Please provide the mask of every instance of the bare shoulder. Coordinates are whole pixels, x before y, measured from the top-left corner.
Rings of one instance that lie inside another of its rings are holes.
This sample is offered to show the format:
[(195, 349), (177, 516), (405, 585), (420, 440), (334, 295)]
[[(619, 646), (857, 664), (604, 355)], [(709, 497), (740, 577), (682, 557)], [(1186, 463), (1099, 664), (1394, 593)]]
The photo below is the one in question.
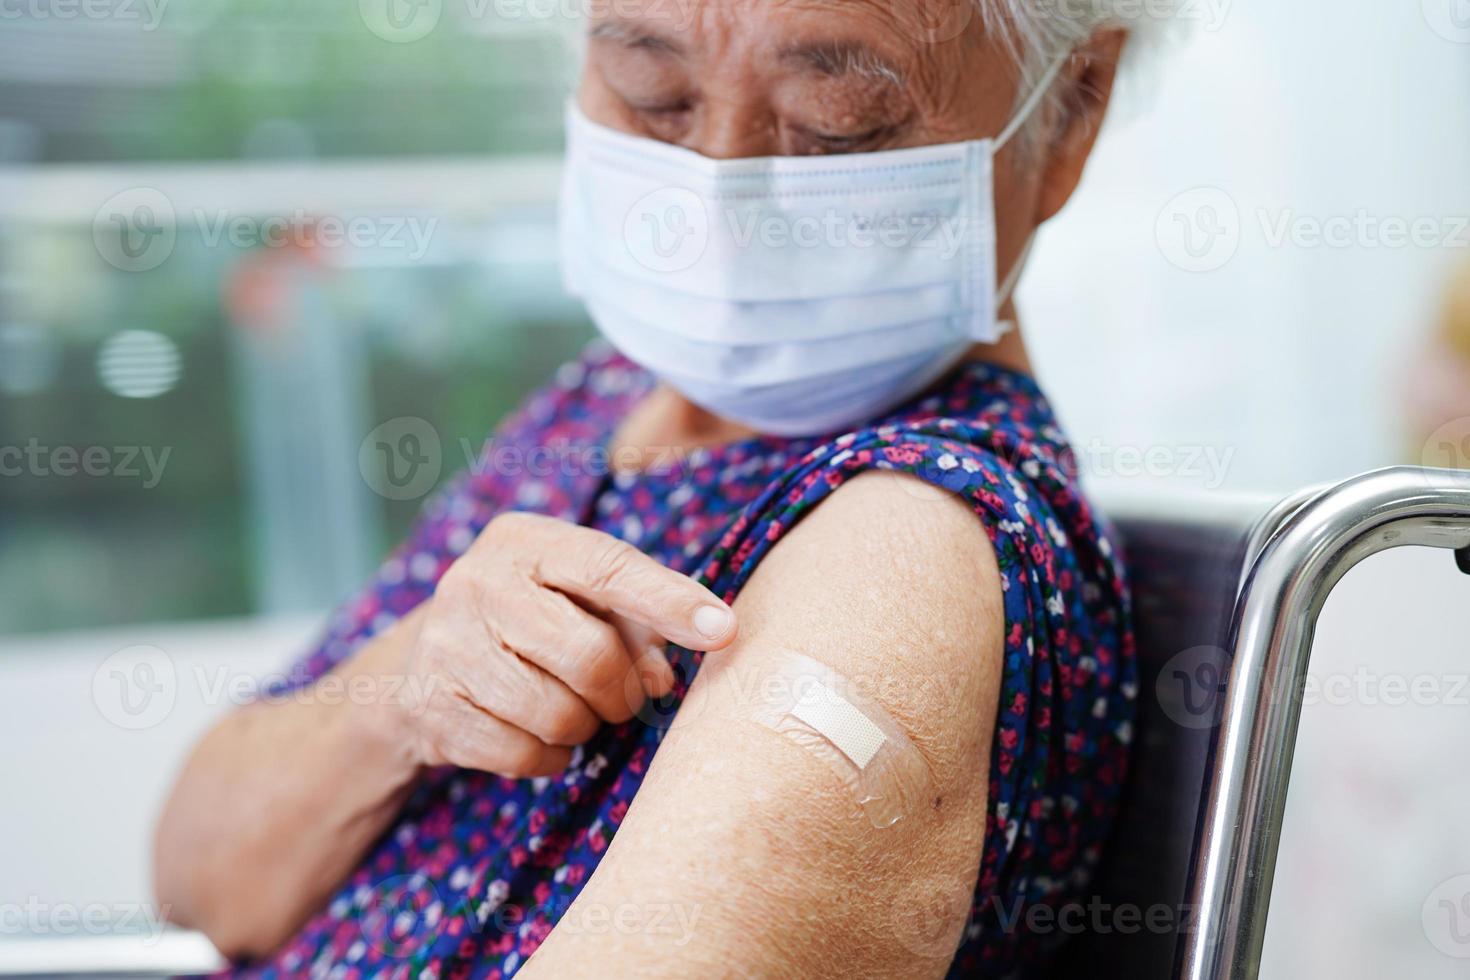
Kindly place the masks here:
[(912, 727), (912, 735), (938, 768), (967, 767), (980, 747), (972, 738), (990, 738), (1005, 631), (1000, 577), (991, 543), (979, 516), (961, 498), (905, 474), (872, 471), (847, 482), (787, 533), (760, 565), (735, 602), (742, 635), (727, 660), (762, 657), (762, 650), (798, 639), (801, 652), (843, 672), (882, 679), (876, 689), (885, 709)]
[[(641, 900), (698, 913), (687, 942), (649, 935), (592, 941), (560, 927), (529, 965), (548, 976), (594, 950), (609, 976), (683, 976), (726, 963), (740, 976), (943, 976), (970, 908), (984, 844), (990, 750), (997, 708), (1004, 629), (999, 573), (984, 525), (965, 502), (904, 475), (872, 473), (840, 487), (785, 534), (764, 559), (735, 602), (740, 632), (733, 646), (707, 656), (612, 845), (572, 912)], [(890, 827), (874, 826), (830, 759), (758, 722), (767, 681), (781, 674), (792, 653), (815, 662), (859, 687), (922, 757), (929, 783), (920, 802)]]

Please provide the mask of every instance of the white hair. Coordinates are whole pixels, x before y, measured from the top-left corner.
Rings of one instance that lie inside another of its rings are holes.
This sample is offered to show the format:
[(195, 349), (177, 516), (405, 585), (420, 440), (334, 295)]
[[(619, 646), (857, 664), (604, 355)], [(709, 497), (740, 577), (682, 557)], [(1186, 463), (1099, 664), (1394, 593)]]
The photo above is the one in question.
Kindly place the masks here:
[[(967, 0), (977, 6), (984, 30), (1009, 54), (1019, 78), (1013, 108), (1018, 111), (1058, 60), (1066, 58), (1100, 31), (1122, 29), (1129, 35), (1125, 48), (1125, 61), (1138, 61), (1142, 52), (1152, 49), (1159, 39), (1182, 23), (1176, 14), (1189, 0)], [(1023, 148), (1034, 148), (1037, 133), (1045, 124), (1047, 116), (1069, 111), (1068, 94), (1059, 80), (1051, 83), (1051, 92), (1018, 136)]]

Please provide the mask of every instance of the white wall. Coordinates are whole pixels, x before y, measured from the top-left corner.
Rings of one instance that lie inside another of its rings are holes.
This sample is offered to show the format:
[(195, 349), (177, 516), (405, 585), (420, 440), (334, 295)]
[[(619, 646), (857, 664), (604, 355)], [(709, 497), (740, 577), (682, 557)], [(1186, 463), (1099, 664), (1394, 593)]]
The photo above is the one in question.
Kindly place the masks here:
[(1470, 578), (1458, 572), (1447, 551), (1407, 547), (1377, 555), (1349, 573), (1329, 597), (1316, 638), (1289, 794), (1261, 977), (1267, 980), (1313, 977), (1371, 980), (1394, 976), (1425, 980), (1450, 980), (1470, 974), (1470, 786), (1463, 763), (1470, 751), (1470, 641), (1465, 637), (1463, 612), (1470, 603)]
[[(105, 906), (118, 909), (150, 900), (151, 824), (188, 747), (214, 717), (230, 709), (232, 695), (249, 689), (240, 682), (284, 669), (322, 626), (319, 617), (274, 621), (221, 621), (208, 624), (156, 624), (40, 638), (11, 638), (0, 643), (0, 669), (5, 695), (0, 734), (6, 747), (0, 777), (0, 906)], [(143, 712), (129, 716), (123, 698)]]
[[(1364, 210), (1372, 220), (1470, 216), (1470, 43), (1455, 43), (1435, 31), (1464, 0), (1227, 0), (1218, 30), (1196, 22), (1192, 37), (1142, 65), (1102, 140), (1078, 196), (1042, 236), (1019, 296), (1042, 380), (1080, 448), (1097, 438), (1110, 445), (1211, 446), (1234, 453), (1228, 476), (1231, 486), (1298, 486), (1405, 459), (1411, 447), (1399, 424), (1399, 376), (1412, 346), (1430, 328), (1450, 263), (1470, 257), (1470, 232), (1461, 231), (1458, 247), (1389, 249), (1362, 240), (1349, 248), (1272, 246), (1267, 229), (1284, 215), (1318, 223)], [(1235, 256), (1213, 271), (1187, 271), (1169, 260), (1181, 257), (1177, 208), (1199, 233), (1203, 205), (1222, 204), (1240, 213), (1218, 248), (1237, 240)], [(1176, 199), (1197, 187), (1211, 193)]]

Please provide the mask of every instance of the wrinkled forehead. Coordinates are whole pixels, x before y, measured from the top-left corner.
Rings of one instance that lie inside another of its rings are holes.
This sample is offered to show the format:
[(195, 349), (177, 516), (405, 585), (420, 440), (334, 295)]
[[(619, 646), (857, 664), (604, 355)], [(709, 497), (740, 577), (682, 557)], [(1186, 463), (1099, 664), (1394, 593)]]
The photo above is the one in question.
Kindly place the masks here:
[(704, 58), (760, 55), (768, 59), (804, 61), (823, 70), (855, 70), (896, 79), (924, 70), (924, 65), (943, 60), (956, 49), (979, 46), (985, 34), (976, 0), (591, 0), (587, 7), (587, 28), (592, 38), (612, 39), (681, 57)]

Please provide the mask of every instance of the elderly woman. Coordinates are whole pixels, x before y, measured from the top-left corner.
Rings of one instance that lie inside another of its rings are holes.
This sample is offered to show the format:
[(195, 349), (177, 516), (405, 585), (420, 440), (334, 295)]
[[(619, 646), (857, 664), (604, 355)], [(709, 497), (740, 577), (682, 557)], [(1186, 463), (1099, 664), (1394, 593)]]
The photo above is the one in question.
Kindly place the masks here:
[(1033, 379), (1010, 295), (1032, 235), (1074, 192), (1103, 116), (1126, 33), (1102, 3), (1050, 7), (1039, 0), (629, 1), (591, 19), (580, 88), (569, 111), (563, 231), (566, 274), (605, 337), (497, 429), (494, 450), (539, 451), (550, 467), (480, 467), (451, 485), (293, 675), (291, 696), (264, 699), (222, 720), (195, 750), (160, 821), (158, 895), (176, 921), (201, 928), (248, 973), (343, 976), (999, 976), (1044, 963), (1059, 938), (1047, 914), (1084, 897), (1111, 823), (1126, 759), (1134, 674), (1124, 581), (1105, 528), (1077, 486), (1066, 441)]

